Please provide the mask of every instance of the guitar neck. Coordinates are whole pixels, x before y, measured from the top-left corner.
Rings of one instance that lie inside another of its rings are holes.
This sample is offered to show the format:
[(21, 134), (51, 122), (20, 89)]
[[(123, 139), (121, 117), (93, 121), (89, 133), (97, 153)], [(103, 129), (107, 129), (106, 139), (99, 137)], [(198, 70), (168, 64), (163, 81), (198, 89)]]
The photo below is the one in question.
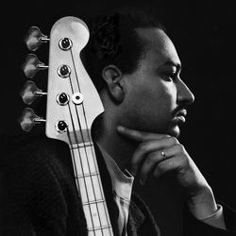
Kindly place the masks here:
[(107, 205), (105, 199), (100, 175), (97, 162), (93, 141), (89, 142), (71, 145), (70, 148), (73, 165), (76, 186), (77, 186), (78, 193), (81, 199), (84, 212), (87, 223), (87, 225), (89, 236), (95, 236), (100, 235), (109, 236), (113, 235), (113, 233), (108, 211)]
[(89, 39), (89, 30), (85, 22), (78, 18), (69, 16), (62, 18), (55, 22), (50, 32), (49, 63), (48, 73), (46, 125), (46, 135), (51, 138), (57, 139), (66, 142), (70, 148), (73, 165), (76, 186), (81, 199), (84, 212), (86, 218), (89, 236), (111, 236), (113, 233), (109, 216), (99, 172), (93, 143), (90, 131), (95, 118), (104, 111), (103, 105), (98, 93), (81, 60), (80, 55), (81, 50), (85, 47)]

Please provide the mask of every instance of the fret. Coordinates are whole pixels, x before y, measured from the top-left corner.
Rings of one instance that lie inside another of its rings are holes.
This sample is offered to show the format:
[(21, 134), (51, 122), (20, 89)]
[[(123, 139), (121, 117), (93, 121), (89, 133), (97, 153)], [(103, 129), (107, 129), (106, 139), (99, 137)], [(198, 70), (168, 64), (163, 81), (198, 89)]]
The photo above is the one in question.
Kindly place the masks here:
[(99, 182), (97, 177), (93, 176), (91, 179), (91, 177), (87, 177), (78, 179), (78, 183), (80, 187), (80, 193), (82, 201), (83, 202), (93, 201), (98, 200), (104, 199), (104, 195), (102, 194), (101, 185), (98, 184)]
[(113, 235), (112, 229), (105, 228), (110, 224), (109, 213), (106, 204), (99, 172), (95, 153), (94, 146), (92, 142), (88, 142), (84, 144), (75, 145), (71, 145), (70, 149), (72, 154), (74, 158), (75, 172), (75, 179), (79, 194), (80, 194), (83, 208), (87, 223), (88, 229), (92, 229), (88, 235), (95, 236), (109, 236)]
[(93, 201), (83, 202), (82, 205), (97, 204), (99, 203), (103, 203), (106, 201), (104, 200), (95, 200)]
[(71, 149), (85, 148), (90, 147), (94, 147), (94, 146), (93, 142), (83, 142), (85, 143), (73, 144), (71, 145), (70, 148)]
[(92, 214), (93, 220), (94, 225), (87, 228), (91, 228), (105, 226), (110, 222), (107, 219), (106, 205), (105, 201), (99, 201), (101, 202), (96, 202), (85, 205), (83, 205), (85, 212), (89, 212), (87, 211), (90, 210)]
[(98, 211), (100, 215), (100, 218), (101, 226), (107, 225), (109, 222), (108, 223), (107, 218), (108, 212), (106, 210), (106, 206), (105, 202), (98, 202), (100, 203), (96, 203)]
[(100, 227), (88, 228), (88, 231), (94, 231), (106, 229), (110, 229), (113, 227), (110, 225), (107, 225)]
[[(86, 146), (86, 152), (85, 149), (74, 148), (70, 150), (72, 151), (75, 159), (74, 164), (75, 162), (76, 173), (75, 178), (77, 187), (81, 197), (82, 204), (86, 219), (88, 228), (94, 230), (88, 235), (95, 236), (108, 236), (113, 235), (112, 230), (105, 229), (110, 223), (109, 215), (108, 210), (106, 204), (99, 172), (96, 160), (94, 147), (90, 146)], [(100, 228), (100, 231), (96, 230)]]
[[(100, 204), (91, 204), (87, 205), (84, 205), (83, 207), (85, 214), (85, 215), (89, 216), (87, 218), (87, 224), (88, 228), (94, 228), (102, 226), (107, 224), (106, 217), (103, 212), (98, 211), (98, 210), (97, 206)], [(91, 215), (91, 219), (90, 217)]]
[(75, 179), (85, 178), (86, 177), (99, 176), (100, 175), (99, 172), (93, 172), (89, 174), (87, 174), (81, 175), (83, 174), (75, 176)]
[[(74, 149), (70, 151), (73, 152), (74, 156), (76, 156), (75, 161), (76, 166), (78, 174), (81, 175), (89, 175), (94, 172), (98, 172), (98, 167), (96, 162), (95, 159), (94, 161), (95, 157), (93, 153), (93, 147), (88, 147), (90, 148), (82, 149)], [(83, 170), (82, 168), (83, 166)]]
[[(78, 183), (84, 184), (88, 185), (85, 187), (90, 188), (90, 186), (93, 188), (96, 200), (97, 199), (101, 199), (105, 197), (102, 195), (102, 191), (100, 189), (102, 185), (101, 184), (100, 177), (99, 173), (91, 173), (93, 174), (83, 175), (85, 176), (79, 175), (81, 176), (75, 176), (75, 180), (76, 179)], [(91, 184), (89, 179), (89, 178), (91, 178)], [(93, 186), (91, 186), (92, 184)]]
[(109, 236), (113, 235), (112, 230), (112, 228), (110, 227), (105, 227), (107, 228), (98, 229), (94, 230), (92, 229), (88, 231), (88, 235), (91, 236)]
[(83, 205), (84, 212), (87, 217), (87, 224), (88, 228), (97, 228), (105, 226), (109, 224), (110, 223), (107, 218), (105, 210), (105, 203), (103, 202), (99, 202), (101, 203), (95, 203), (87, 205)]
[(98, 176), (92, 176), (92, 181), (95, 187), (95, 198), (98, 199), (105, 199), (105, 197), (102, 190), (102, 186), (101, 182), (100, 175)]

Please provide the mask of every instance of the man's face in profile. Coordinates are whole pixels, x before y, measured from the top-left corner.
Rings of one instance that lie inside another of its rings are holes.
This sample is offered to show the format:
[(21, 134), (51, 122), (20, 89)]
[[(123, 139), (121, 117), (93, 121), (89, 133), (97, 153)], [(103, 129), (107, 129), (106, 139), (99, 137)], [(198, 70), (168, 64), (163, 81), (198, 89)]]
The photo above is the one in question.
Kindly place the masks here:
[(153, 28), (145, 29), (141, 28), (136, 30), (138, 35), (144, 43), (146, 49), (139, 62), (139, 66), (135, 72), (126, 76), (127, 90), (126, 97), (124, 101), (124, 107), (126, 111), (125, 125), (130, 128), (152, 132), (169, 134), (173, 136), (178, 136), (180, 132), (179, 126), (185, 122), (186, 111), (185, 106), (192, 103), (194, 100), (194, 96), (185, 84), (180, 78), (181, 66), (180, 60), (173, 44), (167, 35), (162, 30)]

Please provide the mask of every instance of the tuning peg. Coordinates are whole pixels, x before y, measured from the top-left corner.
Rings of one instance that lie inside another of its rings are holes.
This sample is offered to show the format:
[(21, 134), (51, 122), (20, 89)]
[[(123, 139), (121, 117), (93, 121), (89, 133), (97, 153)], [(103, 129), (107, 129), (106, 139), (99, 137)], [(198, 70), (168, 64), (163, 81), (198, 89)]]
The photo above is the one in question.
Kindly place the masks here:
[(21, 96), (24, 103), (28, 105), (31, 105), (37, 98), (42, 96), (47, 95), (47, 93), (42, 91), (42, 90), (38, 88), (34, 82), (30, 80), (28, 80), (24, 85), (24, 86), (21, 92), (20, 91), (20, 96)]
[(38, 26), (31, 26), (27, 33), (25, 38), (25, 42), (27, 47), (30, 51), (35, 51), (40, 47), (42, 43), (45, 43), (51, 40), (45, 35), (43, 34), (42, 33)]
[(32, 131), (31, 130), (35, 124), (39, 124), (43, 122), (46, 122), (46, 120), (38, 116), (34, 113), (33, 109), (27, 107), (27, 108), (24, 109), (22, 115), (19, 119), (18, 121), (23, 131), (24, 130), (26, 132)]
[(35, 54), (28, 54), (26, 58), (24, 64), (23, 62), (22, 68), (26, 77), (29, 78), (33, 78), (35, 75), (39, 70), (43, 70), (48, 69), (48, 66), (41, 62)]

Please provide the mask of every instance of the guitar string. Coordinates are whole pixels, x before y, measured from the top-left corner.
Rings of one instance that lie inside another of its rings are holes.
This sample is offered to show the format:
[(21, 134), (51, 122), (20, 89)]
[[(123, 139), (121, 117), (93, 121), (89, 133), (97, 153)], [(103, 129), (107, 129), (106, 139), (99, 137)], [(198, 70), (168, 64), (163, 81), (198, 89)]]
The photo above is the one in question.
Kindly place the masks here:
[[(89, 196), (85, 179), (84, 171), (83, 168), (81, 155), (79, 149), (78, 143), (78, 139), (76, 134), (74, 122), (72, 114), (70, 107), (71, 106), (67, 106), (69, 107), (70, 115), (72, 123), (74, 137), (75, 139), (75, 144), (76, 142), (78, 152), (81, 165), (81, 167), (82, 175), (86, 192), (86, 196), (88, 201), (89, 201)], [(95, 232), (95, 228), (93, 220), (91, 207), (88, 203), (89, 209), (91, 220), (93, 230), (94, 228), (94, 234)], [(71, 77), (69, 77), (70, 86), (71, 88), (72, 94), (74, 94), (74, 91), (71, 79)], [(76, 178), (76, 181), (79, 185), (79, 179)], [(80, 131), (81, 133), (82, 134), (80, 122), (79, 123), (80, 127)], [(79, 122), (79, 118), (77, 113), (77, 119)], [(72, 151), (73, 152), (75, 152), (73, 148)], [(74, 160), (74, 163), (76, 163), (76, 160)], [(77, 176), (78, 178), (78, 174), (77, 172)], [(75, 156), (74, 154), (73, 156)], [(71, 146), (72, 148), (72, 145)]]
[[(72, 48), (70, 51), (73, 65), (75, 73), (75, 76), (78, 88), (78, 90), (81, 94), (81, 90), (79, 81), (77, 72), (74, 58), (72, 51)], [(87, 121), (87, 120), (85, 112), (84, 104), (82, 102), (82, 107), (85, 120), (86, 125), (88, 128)], [(86, 129), (87, 133), (88, 136), (91, 141), (92, 139), (92, 138), (88, 129)], [(92, 151), (93, 158), (95, 158), (94, 154), (92, 149), (93, 149), (91, 146), (91, 153)]]
[[(68, 102), (68, 106), (71, 119), (73, 131), (74, 136), (75, 140), (75, 141), (77, 148), (76, 150), (78, 150), (79, 158), (81, 165), (82, 176), (83, 176), (82, 178), (84, 183), (86, 195), (88, 202), (89, 200), (89, 196), (87, 186), (86, 184), (84, 172), (82, 164), (82, 160), (81, 155), (79, 150), (78, 141), (75, 129), (74, 121), (72, 115), (71, 109), (69, 104)], [(89, 207), (89, 211), (91, 219), (92, 227), (95, 235), (96, 235), (95, 230), (95, 228), (92, 215), (93, 215), (92, 212), (91, 207), (92, 206), (88, 205)], [(76, 163), (75, 154), (75, 152), (73, 148), (72, 148), (73, 156), (74, 159), (73, 162)], [(79, 179), (76, 178), (76, 181), (79, 185)], [(70, 142), (71, 142), (71, 139), (70, 134), (69, 136)], [(71, 148), (72, 147), (73, 144), (71, 143)], [(78, 177), (78, 172), (77, 175), (76, 177)], [(81, 197), (82, 199), (82, 194)]]
[[(77, 117), (78, 122), (81, 135), (83, 146), (84, 144), (85, 155), (87, 160), (87, 164), (89, 169), (89, 173), (91, 173), (91, 171), (90, 164), (88, 160), (88, 154), (86, 149), (85, 142), (83, 134), (81, 125), (79, 116), (78, 111), (75, 105), (75, 109)], [(99, 224), (101, 227), (102, 229), (102, 226), (100, 214), (98, 208), (98, 204), (95, 200), (94, 206), (95, 204), (97, 214), (98, 216)], [(92, 187), (94, 198), (96, 199), (95, 189), (92, 177), (91, 179)], [(71, 76), (70, 79), (70, 83), (72, 88), (73, 88), (73, 86), (71, 80)], [(76, 143), (78, 143), (78, 139), (77, 141), (76, 139)], [(73, 94), (74, 92), (73, 93), (74, 90), (72, 89)], [(76, 132), (74, 135), (76, 136)], [(102, 234), (103, 236), (103, 232), (102, 230)], [(90, 204), (89, 207), (91, 207)], [(93, 219), (94, 218), (90, 219), (93, 220)], [(81, 162), (82, 164), (82, 159)], [(82, 165), (81, 166), (83, 169)], [(75, 138), (77, 139), (77, 137)], [(88, 200), (89, 202), (89, 199)]]
[[(87, 166), (88, 164), (89, 171), (91, 174), (91, 169), (90, 164), (88, 160), (88, 155), (86, 147), (84, 138), (80, 121), (78, 111), (75, 105), (75, 109), (79, 126), (80, 131), (82, 139), (82, 140), (84, 147), (85, 154), (87, 161)], [(98, 203), (96, 201), (95, 187), (94, 186), (93, 180), (91, 177), (92, 189), (95, 200), (95, 202), (94, 204), (96, 208), (97, 213), (100, 227), (102, 228), (102, 224), (100, 214), (98, 207)], [(72, 85), (71, 77), (68, 78), (70, 78), (70, 83), (72, 92), (74, 95), (73, 83)], [(78, 138), (77, 140), (75, 129), (74, 130), (74, 134), (76, 138), (76, 143), (78, 143)], [(73, 57), (73, 54), (71, 53), (72, 59), (74, 63)], [(78, 82), (77, 80), (78, 88), (80, 89)], [(87, 131), (88, 130), (88, 126), (86, 122)], [(76, 74), (76, 78), (78, 78), (77, 73)], [(101, 230), (103, 236), (103, 231), (101, 228)], [(74, 70), (75, 69), (75, 65), (73, 62), (74, 66)], [(91, 220), (93, 221), (93, 217)], [(72, 116), (71, 119), (73, 119)], [(90, 204), (89, 207), (91, 207)], [(86, 186), (86, 181), (85, 184)], [(76, 70), (75, 71), (76, 73)], [(81, 162), (82, 164), (82, 161)], [(81, 166), (82, 168), (82, 165)], [(87, 189), (87, 186), (86, 187)]]
[[(76, 175), (77, 176), (78, 176), (78, 172), (76, 168), (75, 154), (73, 150), (73, 149), (70, 150), (72, 155), (73, 168), (74, 172)], [(67, 131), (67, 135), (69, 140), (70, 145), (72, 148), (72, 142), (69, 131), (68, 126), (66, 130)], [(77, 188), (78, 189), (79, 182), (77, 178), (75, 178), (75, 180)]]
[[(101, 193), (102, 197), (103, 198), (105, 203), (104, 204), (104, 208), (106, 216), (106, 222), (109, 222), (110, 225), (110, 223), (109, 218), (107, 210), (105, 205), (106, 205), (105, 197), (102, 190), (102, 184), (100, 180), (99, 182), (99, 178), (100, 174), (99, 174), (98, 179), (99, 188), (101, 189)], [(80, 85), (76, 68), (75, 63), (74, 57), (72, 51), (73, 50), (70, 50), (71, 54), (72, 61), (74, 68), (76, 80), (79, 92), (81, 92), (81, 90)], [(87, 121), (86, 114), (83, 102), (82, 104), (83, 114), (85, 120), (86, 128), (88, 136), (88, 140), (89, 139), (91, 143), (93, 143), (88, 127), (88, 123)], [(81, 131), (81, 135), (83, 140), (85, 152), (86, 152), (86, 155), (89, 168), (90, 170), (90, 165), (88, 159), (87, 151), (84, 140), (82, 131)], [(97, 164), (96, 162), (96, 158), (94, 155), (93, 145), (92, 147), (91, 145), (91, 152), (95, 163)], [(91, 180), (93, 187), (93, 191), (95, 191), (93, 180), (93, 179)], [(79, 117), (77, 108), (76, 111), (77, 117)], [(98, 166), (96, 164), (97, 171), (99, 172)], [(80, 122), (79, 121), (80, 129), (81, 130), (82, 130)], [(72, 83), (71, 81), (71, 86), (73, 87)], [(99, 215), (99, 219), (101, 223), (100, 217)], [(97, 208), (98, 211), (98, 206), (96, 206)], [(95, 193), (94, 196), (96, 196)], [(99, 211), (98, 212), (99, 214)]]

